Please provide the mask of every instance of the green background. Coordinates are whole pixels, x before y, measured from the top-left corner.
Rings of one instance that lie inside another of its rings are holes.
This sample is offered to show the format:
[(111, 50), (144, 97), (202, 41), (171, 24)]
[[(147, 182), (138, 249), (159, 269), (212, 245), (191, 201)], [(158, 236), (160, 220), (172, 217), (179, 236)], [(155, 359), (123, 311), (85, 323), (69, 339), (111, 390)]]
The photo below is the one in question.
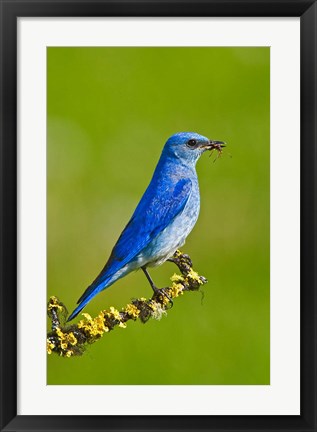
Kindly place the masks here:
[[(269, 91), (270, 48), (51, 48), (47, 49), (47, 76), (48, 256), (48, 295), (57, 295), (72, 311), (77, 300), (104, 265), (114, 244), (148, 184), (166, 139), (177, 131), (194, 131), (214, 139), (227, 141), (227, 147), (222, 157), (215, 162), (205, 154), (197, 164), (201, 196), (200, 216), (183, 249), (193, 260), (195, 270), (208, 278), (209, 283), (203, 287), (204, 299), (200, 293), (189, 293), (175, 300), (173, 309), (159, 321), (152, 320), (145, 325), (130, 321), (126, 329), (117, 328), (89, 347), (82, 357), (68, 359), (52, 355), (48, 356), (48, 384), (270, 384), (269, 341)], [(84, 311), (94, 316), (102, 309), (112, 306), (120, 309), (134, 297), (151, 295), (151, 289), (142, 272), (135, 272), (122, 279), (93, 299)], [(158, 286), (166, 286), (176, 267), (169, 262), (150, 272)]]

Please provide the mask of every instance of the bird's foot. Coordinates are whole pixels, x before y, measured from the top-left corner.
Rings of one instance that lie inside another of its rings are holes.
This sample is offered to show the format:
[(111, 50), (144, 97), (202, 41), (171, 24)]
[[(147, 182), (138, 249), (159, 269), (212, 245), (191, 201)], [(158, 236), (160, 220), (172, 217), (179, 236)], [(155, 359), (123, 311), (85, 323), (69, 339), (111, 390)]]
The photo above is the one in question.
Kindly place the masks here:
[(171, 309), (173, 306), (173, 302), (172, 298), (168, 295), (166, 291), (169, 288), (162, 288), (160, 289), (154, 286), (152, 287), (154, 292), (154, 297), (166, 297), (168, 300), (169, 307), (166, 309)]

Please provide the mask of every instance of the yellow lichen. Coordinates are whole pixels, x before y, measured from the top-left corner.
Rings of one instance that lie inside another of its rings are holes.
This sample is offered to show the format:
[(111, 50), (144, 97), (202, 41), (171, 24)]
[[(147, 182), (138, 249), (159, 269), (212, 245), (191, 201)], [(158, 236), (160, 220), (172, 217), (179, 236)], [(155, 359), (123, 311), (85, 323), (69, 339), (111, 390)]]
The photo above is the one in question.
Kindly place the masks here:
[(108, 316), (120, 321), (121, 318), (120, 313), (119, 311), (112, 306), (111, 305), (109, 313), (108, 311), (107, 313), (107, 317)]
[(190, 270), (186, 277), (187, 278), (197, 281), (201, 286), (203, 283), (199, 276), (197, 272), (196, 272), (192, 269), (190, 269)]
[(75, 345), (77, 344), (77, 340), (74, 334), (72, 333), (74, 332), (70, 332), (68, 335), (68, 340), (71, 345)]
[(173, 276), (171, 276), (170, 280), (173, 282), (179, 283), (178, 282), (184, 281), (184, 277), (175, 273), (174, 272)]
[(128, 315), (134, 319), (135, 319), (139, 316), (140, 312), (140, 311), (135, 305), (131, 304), (127, 304), (127, 305), (124, 310)]
[(98, 316), (96, 318), (92, 319), (92, 318), (89, 314), (85, 313), (81, 314), (85, 317), (85, 320), (81, 320), (78, 324), (78, 328), (80, 328), (84, 330), (89, 336), (94, 337), (100, 337), (102, 336), (104, 332), (108, 332), (110, 330), (109, 329), (104, 323), (105, 314), (101, 311)]
[(57, 335), (60, 341), (64, 341), (65, 339), (65, 335), (59, 327), (57, 327), (56, 330)]
[(53, 349), (55, 348), (55, 344), (50, 341), (51, 340), (47, 339), (47, 353), (50, 354), (51, 354)]
[(170, 287), (171, 296), (174, 298), (178, 297), (179, 295), (183, 295), (183, 288), (184, 288), (182, 284), (180, 283), (175, 283), (175, 281), (172, 285), (171, 289)]
[(64, 323), (66, 314), (66, 307), (54, 296), (51, 297), (48, 304), (49, 315), (53, 322), (52, 332), (48, 334), (47, 345), (47, 351), (49, 355), (53, 352), (65, 357), (70, 357), (80, 355), (83, 350), (83, 344), (92, 343), (102, 337), (104, 333), (117, 326), (123, 329), (127, 327), (126, 321), (130, 319), (136, 320), (139, 317), (144, 323), (151, 317), (158, 320), (161, 319), (170, 305), (171, 300), (183, 294), (184, 290), (197, 290), (207, 281), (190, 267), (190, 261), (188, 257), (183, 256), (180, 251), (176, 251), (174, 255), (175, 261), (179, 266), (181, 274), (174, 273), (171, 279), (171, 286), (163, 289), (155, 294), (149, 300), (143, 297), (136, 299), (121, 309), (121, 312), (112, 306), (110, 309), (100, 312), (96, 318), (92, 318), (88, 313), (82, 313), (83, 318), (77, 325), (77, 330), (75, 325), (63, 327), (60, 327), (59, 320), (59, 316), (62, 315), (62, 323)]
[[(165, 295), (162, 292), (161, 297), (161, 301), (162, 305), (166, 306), (170, 303), (170, 299)], [(167, 295), (170, 297), (171, 297), (170, 294), (170, 290), (168, 289), (169, 290), (165, 290)]]
[(152, 301), (149, 305), (152, 310), (152, 311), (151, 315), (154, 319), (159, 320), (163, 317), (162, 316), (167, 314), (166, 310), (164, 309), (160, 303)]
[(57, 309), (61, 311), (65, 310), (64, 309), (63, 306), (59, 304), (59, 300), (54, 296), (51, 296), (49, 302), (48, 307), (48, 311), (51, 311), (53, 309)]

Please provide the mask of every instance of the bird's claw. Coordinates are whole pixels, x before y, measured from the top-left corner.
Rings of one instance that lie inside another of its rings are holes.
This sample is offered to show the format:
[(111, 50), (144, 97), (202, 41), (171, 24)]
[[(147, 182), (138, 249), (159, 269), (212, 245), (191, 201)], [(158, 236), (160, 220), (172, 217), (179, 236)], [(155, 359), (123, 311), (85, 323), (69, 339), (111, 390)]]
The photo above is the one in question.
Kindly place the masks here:
[(169, 302), (169, 306), (170, 305), (167, 309), (171, 309), (173, 306), (173, 301), (171, 297), (167, 294), (166, 289), (168, 288), (162, 288), (160, 289), (155, 287), (155, 289), (153, 286), (154, 296), (157, 297), (162, 296), (167, 298)]

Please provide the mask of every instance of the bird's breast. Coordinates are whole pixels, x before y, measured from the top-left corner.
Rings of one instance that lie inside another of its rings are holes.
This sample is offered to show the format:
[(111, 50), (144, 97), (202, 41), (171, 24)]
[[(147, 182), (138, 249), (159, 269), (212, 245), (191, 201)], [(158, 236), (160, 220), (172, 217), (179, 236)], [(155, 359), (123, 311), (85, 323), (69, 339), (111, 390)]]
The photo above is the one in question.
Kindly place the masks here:
[(157, 235), (141, 253), (138, 257), (138, 261), (140, 265), (156, 266), (161, 264), (173, 255), (177, 249), (184, 245), (186, 238), (192, 230), (198, 218), (200, 207), (200, 200), (198, 183), (192, 185), (193, 187), (191, 193), (185, 206), (182, 212), (176, 216), (173, 220), (162, 232)]

